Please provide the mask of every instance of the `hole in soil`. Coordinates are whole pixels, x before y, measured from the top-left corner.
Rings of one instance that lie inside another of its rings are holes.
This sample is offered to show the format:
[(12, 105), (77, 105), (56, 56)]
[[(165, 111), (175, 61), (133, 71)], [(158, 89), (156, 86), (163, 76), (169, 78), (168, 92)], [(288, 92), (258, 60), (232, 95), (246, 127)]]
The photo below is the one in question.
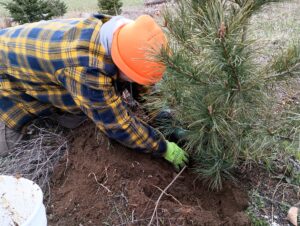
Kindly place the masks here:
[(155, 198), (153, 196), (155, 195), (155, 191), (154, 188), (152, 188), (148, 186), (144, 187), (143, 186), (143, 191), (146, 196), (151, 199)]

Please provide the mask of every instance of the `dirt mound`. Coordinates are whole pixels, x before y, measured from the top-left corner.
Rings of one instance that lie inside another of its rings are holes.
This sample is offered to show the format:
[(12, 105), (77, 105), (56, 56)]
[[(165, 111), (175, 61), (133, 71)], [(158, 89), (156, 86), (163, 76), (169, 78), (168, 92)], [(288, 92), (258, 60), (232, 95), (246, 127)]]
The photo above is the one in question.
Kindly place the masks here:
[[(49, 225), (147, 225), (153, 212), (155, 203), (162, 191), (172, 180), (176, 174), (168, 163), (160, 159), (154, 159), (147, 155), (134, 152), (108, 140), (96, 131), (95, 127), (87, 123), (75, 135), (68, 154), (55, 170), (52, 182), (50, 202), (48, 209)], [(249, 203), (245, 192), (229, 183), (225, 183), (224, 189), (220, 192), (211, 192), (197, 180), (190, 170), (186, 170), (175, 182), (160, 201), (154, 223), (160, 225), (249, 225), (248, 219), (243, 212)]]

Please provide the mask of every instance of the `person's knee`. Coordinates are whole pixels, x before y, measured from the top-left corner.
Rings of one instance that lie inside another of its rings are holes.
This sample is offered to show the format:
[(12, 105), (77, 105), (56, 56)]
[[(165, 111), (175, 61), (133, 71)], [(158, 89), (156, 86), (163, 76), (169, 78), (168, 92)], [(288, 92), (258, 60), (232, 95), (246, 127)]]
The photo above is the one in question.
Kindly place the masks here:
[(4, 123), (0, 121), (0, 157), (4, 157), (8, 155), (14, 148), (18, 142), (22, 139), (23, 135), (21, 133), (11, 129), (4, 124)]

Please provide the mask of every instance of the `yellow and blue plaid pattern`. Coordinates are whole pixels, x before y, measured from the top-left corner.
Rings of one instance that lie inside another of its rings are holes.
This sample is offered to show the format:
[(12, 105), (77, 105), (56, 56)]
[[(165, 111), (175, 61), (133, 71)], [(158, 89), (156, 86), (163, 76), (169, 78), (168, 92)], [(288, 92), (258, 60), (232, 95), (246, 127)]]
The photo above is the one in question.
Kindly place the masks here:
[(106, 55), (105, 50), (100, 43), (100, 26), (111, 18), (100, 15), (96, 15), (89, 18), (82, 19), (61, 19), (34, 23), (0, 30), (0, 118), (8, 126), (13, 129), (20, 130), (37, 117), (49, 115), (57, 108), (73, 113), (83, 112), (96, 123), (99, 128), (110, 137), (131, 148), (146, 152), (163, 153), (166, 149), (166, 143), (163, 137), (154, 129), (131, 114), (116, 91), (114, 86), (116, 78), (117, 69), (110, 56)]

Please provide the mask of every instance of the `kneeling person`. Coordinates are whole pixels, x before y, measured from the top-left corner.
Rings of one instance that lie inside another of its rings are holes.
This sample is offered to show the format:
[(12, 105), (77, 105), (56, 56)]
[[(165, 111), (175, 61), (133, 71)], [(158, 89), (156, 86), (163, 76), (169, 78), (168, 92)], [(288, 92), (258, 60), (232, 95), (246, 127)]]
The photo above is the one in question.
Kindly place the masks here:
[(116, 140), (129, 148), (163, 157), (170, 162), (178, 169), (184, 166), (188, 160), (186, 152), (173, 143), (168, 141), (156, 130), (133, 115), (127, 109), (116, 89), (116, 82), (121, 81), (134, 82), (143, 85), (152, 85), (161, 79), (165, 69), (165, 65), (148, 59), (149, 50), (157, 51), (167, 45), (167, 41), (161, 29), (150, 16), (143, 15), (133, 21), (120, 16), (112, 17), (100, 15), (95, 15), (89, 18), (81, 19), (62, 19), (37, 22), (0, 30), (0, 155), (5, 157), (22, 137), (22, 133), (30, 122), (36, 118), (52, 115), (57, 109), (76, 115), (82, 113), (92, 119), (99, 129), (109, 137)]

